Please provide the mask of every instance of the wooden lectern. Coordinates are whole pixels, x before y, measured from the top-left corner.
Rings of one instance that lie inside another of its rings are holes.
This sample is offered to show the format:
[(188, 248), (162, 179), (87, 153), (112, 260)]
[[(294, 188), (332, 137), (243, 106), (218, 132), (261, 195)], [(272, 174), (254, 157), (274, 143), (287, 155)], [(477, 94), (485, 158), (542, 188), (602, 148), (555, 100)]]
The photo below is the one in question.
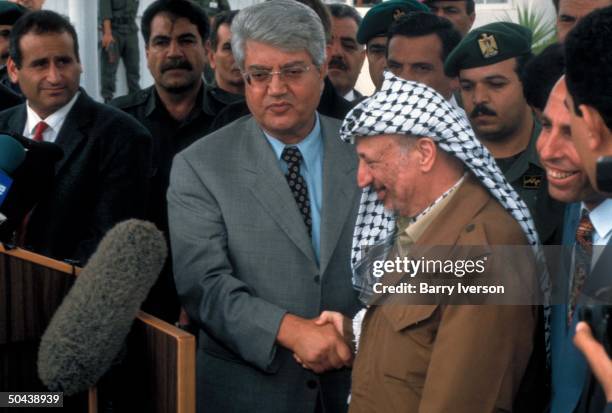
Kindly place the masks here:
[[(20, 249), (7, 250), (0, 242), (0, 391), (47, 391), (38, 378), (36, 365), (40, 339), (57, 308), (71, 287), (80, 268)], [(142, 412), (195, 413), (195, 337), (190, 334), (144, 312), (139, 312), (128, 338), (128, 349), (125, 364), (130, 370), (130, 376), (136, 379), (125, 392), (129, 396), (132, 406)], [(85, 394), (65, 399), (64, 406), (70, 405), (73, 411), (97, 413), (96, 388)]]

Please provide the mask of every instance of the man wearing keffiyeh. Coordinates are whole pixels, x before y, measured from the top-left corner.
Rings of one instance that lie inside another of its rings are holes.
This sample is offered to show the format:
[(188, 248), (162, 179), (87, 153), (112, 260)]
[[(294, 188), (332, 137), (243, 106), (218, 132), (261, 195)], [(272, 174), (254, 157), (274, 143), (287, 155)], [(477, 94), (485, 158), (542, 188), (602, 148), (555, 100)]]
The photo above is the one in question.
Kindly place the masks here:
[[(503, 176), (490, 154), (475, 137), (467, 121), (437, 92), (423, 84), (407, 81), (386, 73), (382, 89), (350, 111), (341, 128), (341, 139), (355, 144), (359, 158), (358, 183), (364, 190), (356, 224), (353, 243), (354, 286), (367, 298), (368, 281), (360, 267), (379, 246), (388, 245), (388, 260), (413, 246), (516, 245), (537, 245), (538, 239), (528, 209)], [(370, 305), (365, 315), (353, 371), (350, 412), (478, 412), (511, 411), (533, 349), (537, 312), (533, 306), (454, 305), (432, 304), (428, 305)], [(521, 271), (522, 262), (513, 262), (502, 268), (495, 264), (486, 271), (513, 274)], [(323, 313), (320, 321), (333, 319), (329, 313)]]

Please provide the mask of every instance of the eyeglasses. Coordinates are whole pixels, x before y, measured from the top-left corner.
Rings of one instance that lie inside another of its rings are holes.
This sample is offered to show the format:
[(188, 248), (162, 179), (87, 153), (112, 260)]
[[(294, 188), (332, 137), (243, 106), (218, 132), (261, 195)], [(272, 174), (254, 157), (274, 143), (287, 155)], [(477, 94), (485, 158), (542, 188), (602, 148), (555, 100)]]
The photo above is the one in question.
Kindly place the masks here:
[(294, 66), (283, 68), (279, 71), (274, 71), (267, 69), (255, 69), (242, 72), (242, 74), (245, 80), (249, 85), (258, 86), (264, 86), (270, 83), (274, 75), (279, 75), (280, 80), (287, 83), (294, 83), (299, 82), (310, 69), (313, 65), (307, 65), (303, 66)]

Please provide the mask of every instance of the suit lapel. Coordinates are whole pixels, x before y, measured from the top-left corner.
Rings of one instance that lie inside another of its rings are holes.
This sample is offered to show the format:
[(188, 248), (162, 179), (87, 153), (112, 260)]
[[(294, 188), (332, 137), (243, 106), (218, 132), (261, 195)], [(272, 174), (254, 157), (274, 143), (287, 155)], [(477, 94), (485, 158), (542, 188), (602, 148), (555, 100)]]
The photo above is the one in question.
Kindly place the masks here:
[(251, 118), (247, 123), (245, 132), (246, 138), (243, 145), (240, 158), (243, 169), (247, 172), (250, 183), (249, 187), (253, 195), (263, 206), (272, 218), (302, 252), (316, 264), (316, 258), (304, 222), (293, 197), (273, 151), (255, 120)]
[(323, 202), (321, 214), (321, 234), (320, 273), (324, 273), (334, 251), (348, 216), (356, 206), (355, 195), (357, 191), (356, 176), (356, 159), (340, 139), (336, 125), (321, 115), (321, 123), (324, 146), (323, 177)]
[(83, 130), (92, 118), (91, 110), (92, 104), (91, 100), (81, 88), (80, 95), (74, 105), (69, 112), (57, 136), (56, 143), (64, 150), (64, 156), (56, 165), (56, 175), (60, 171), (77, 148), (87, 137), (84, 133)]
[(26, 104), (25, 103), (16, 108), (15, 115), (10, 117), (7, 121), (8, 130), (19, 135), (23, 135), (24, 130), (26, 122), (27, 116)]

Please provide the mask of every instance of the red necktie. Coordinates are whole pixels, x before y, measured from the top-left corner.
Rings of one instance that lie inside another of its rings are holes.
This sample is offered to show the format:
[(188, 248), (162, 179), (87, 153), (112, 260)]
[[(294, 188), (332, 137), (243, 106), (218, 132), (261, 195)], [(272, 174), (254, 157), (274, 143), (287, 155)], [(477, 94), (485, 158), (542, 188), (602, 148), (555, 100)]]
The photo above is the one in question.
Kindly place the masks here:
[(43, 134), (45, 130), (50, 126), (43, 121), (41, 121), (36, 125), (35, 129), (34, 134), (32, 138), (34, 141), (41, 142), (45, 139), (43, 139)]

